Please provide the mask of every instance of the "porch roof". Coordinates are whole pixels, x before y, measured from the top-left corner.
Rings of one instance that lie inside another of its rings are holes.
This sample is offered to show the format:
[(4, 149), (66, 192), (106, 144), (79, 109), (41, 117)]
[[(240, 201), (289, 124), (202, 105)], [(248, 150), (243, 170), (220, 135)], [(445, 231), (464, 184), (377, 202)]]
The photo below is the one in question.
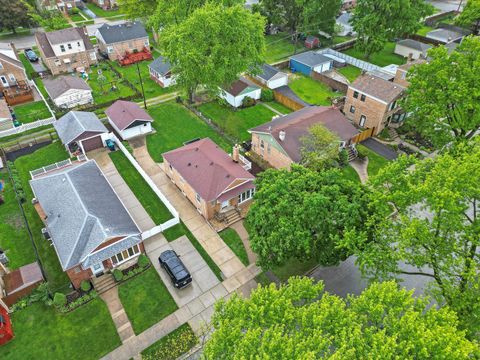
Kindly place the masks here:
[(217, 199), (220, 203), (221, 202), (232, 199), (233, 198), (248, 190), (256, 188), (255, 187), (253, 181), (249, 181), (224, 193), (220, 195)]

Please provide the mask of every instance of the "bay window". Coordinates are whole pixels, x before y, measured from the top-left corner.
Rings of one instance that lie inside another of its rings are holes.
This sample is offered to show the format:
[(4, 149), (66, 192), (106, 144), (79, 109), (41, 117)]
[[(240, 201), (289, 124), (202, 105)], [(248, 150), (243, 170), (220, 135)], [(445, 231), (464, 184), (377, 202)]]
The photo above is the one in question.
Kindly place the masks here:
[(255, 192), (255, 189), (250, 189), (242, 193), (238, 196), (238, 203), (240, 204), (246, 201), (251, 199), (253, 196)]
[(134, 257), (140, 253), (140, 250), (139, 245), (134, 245), (133, 247), (126, 249), (115, 255), (111, 257), (112, 263), (115, 266), (127, 261)]

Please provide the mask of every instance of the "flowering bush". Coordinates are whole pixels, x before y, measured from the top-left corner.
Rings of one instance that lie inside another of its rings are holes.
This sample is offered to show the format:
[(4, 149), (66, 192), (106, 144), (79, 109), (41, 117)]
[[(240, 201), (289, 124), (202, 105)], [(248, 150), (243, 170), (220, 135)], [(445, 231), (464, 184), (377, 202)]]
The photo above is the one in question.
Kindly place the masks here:
[(147, 360), (172, 360), (176, 359), (181, 355), (187, 352), (197, 344), (198, 340), (188, 324), (185, 324), (180, 327), (160, 340), (142, 353), (142, 359)]

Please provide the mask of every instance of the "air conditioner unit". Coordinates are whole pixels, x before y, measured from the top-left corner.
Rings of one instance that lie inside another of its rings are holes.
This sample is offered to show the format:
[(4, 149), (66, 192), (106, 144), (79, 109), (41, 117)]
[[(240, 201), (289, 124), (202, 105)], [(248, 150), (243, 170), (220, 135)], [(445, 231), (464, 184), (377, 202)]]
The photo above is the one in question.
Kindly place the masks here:
[(38, 202), (37, 198), (33, 198), (31, 201), (32, 205), (34, 205), (38, 203)]

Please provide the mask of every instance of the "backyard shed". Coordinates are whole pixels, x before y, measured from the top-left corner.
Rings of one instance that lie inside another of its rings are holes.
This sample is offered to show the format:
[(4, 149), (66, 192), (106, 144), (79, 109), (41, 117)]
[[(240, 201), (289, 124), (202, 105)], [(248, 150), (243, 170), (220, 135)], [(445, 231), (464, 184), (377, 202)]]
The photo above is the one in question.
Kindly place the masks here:
[(313, 51), (311, 51), (298, 54), (293, 56), (289, 58), (289, 65), (290, 69), (294, 72), (299, 72), (305, 75), (309, 76), (312, 71), (322, 73), (332, 69), (333, 65), (333, 60), (323, 55)]
[(411, 39), (404, 39), (397, 42), (395, 48), (394, 53), (400, 55), (404, 57), (411, 57), (411, 59), (416, 60), (420, 58), (426, 58), (427, 52), (433, 45), (423, 43), (419, 41)]
[(153, 118), (137, 104), (133, 102), (118, 100), (108, 108), (105, 112), (108, 118), (109, 122), (123, 140), (127, 140), (139, 136), (145, 135), (152, 132), (151, 122), (153, 122)]
[(150, 78), (156, 82), (162, 87), (165, 88), (170, 86), (175, 85), (176, 81), (174, 76), (172, 76), (171, 69), (171, 65), (169, 61), (162, 56), (160, 56), (148, 65), (149, 70)]
[(268, 64), (263, 64), (261, 68), (262, 72), (255, 76), (256, 79), (266, 86), (271, 89), (275, 89), (279, 87), (284, 86), (288, 84), (288, 74), (287, 74)]
[(56, 78), (48, 79), (43, 79), (44, 86), (48, 94), (56, 106), (62, 108), (71, 108), (82, 105), (93, 103), (92, 89), (90, 87), (84, 80), (76, 76), (66, 75), (68, 76), (60, 76)]
[(243, 100), (247, 97), (257, 100), (259, 100), (261, 96), (261, 88), (253, 84), (248, 83), (245, 79), (240, 79), (231, 84), (231, 85), (220, 90), (220, 97), (226, 101), (232, 106), (236, 108), (242, 106)]
[(313, 36), (309, 35), (305, 40), (304, 44), (306, 48), (311, 49), (313, 49), (319, 47), (320, 42), (318, 37)]

